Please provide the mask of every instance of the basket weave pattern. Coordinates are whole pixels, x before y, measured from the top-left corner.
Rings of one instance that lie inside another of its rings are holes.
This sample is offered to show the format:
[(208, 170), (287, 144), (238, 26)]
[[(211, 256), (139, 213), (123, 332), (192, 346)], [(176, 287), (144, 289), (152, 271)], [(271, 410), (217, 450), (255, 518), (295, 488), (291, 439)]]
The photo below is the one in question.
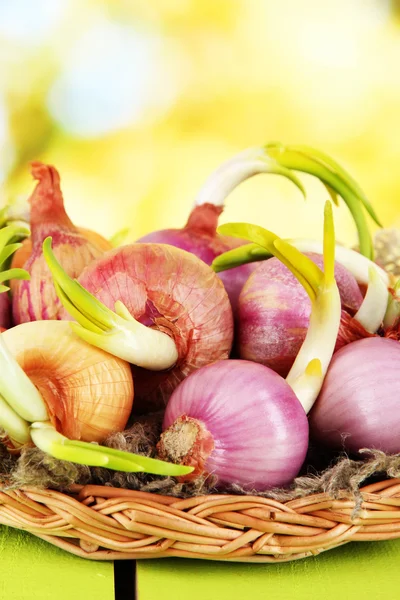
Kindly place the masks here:
[(180, 557), (245, 562), (282, 562), (308, 557), (353, 541), (373, 541), (400, 538), (400, 479), (390, 479), (363, 487), (360, 491), (362, 500), (354, 517), (355, 499), (332, 499), (326, 494), (315, 494), (283, 503), (255, 496), (211, 495), (186, 499), (100, 486), (73, 486), (69, 494), (39, 488), (3, 489), (0, 493), (0, 523), (27, 531), (78, 556), (98, 560)]

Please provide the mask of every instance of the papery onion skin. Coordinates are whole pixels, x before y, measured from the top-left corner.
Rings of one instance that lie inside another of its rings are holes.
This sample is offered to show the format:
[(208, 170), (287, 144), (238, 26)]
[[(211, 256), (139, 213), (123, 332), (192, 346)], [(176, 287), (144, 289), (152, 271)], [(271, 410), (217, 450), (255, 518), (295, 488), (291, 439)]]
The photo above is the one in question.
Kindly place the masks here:
[[(222, 253), (242, 245), (247, 242), (230, 237), (217, 234), (218, 218), (224, 208), (206, 203), (193, 209), (186, 225), (181, 229), (167, 229), (153, 232), (139, 239), (138, 242), (149, 242), (169, 244), (192, 253), (209, 265), (211, 265), (214, 259)], [(236, 310), (239, 294), (246, 280), (259, 264), (249, 263), (217, 274), (223, 282), (234, 311)]]
[[(271, 368), (283, 377), (287, 375), (305, 338), (311, 312), (311, 303), (305, 290), (290, 271), (275, 257), (261, 263), (245, 284), (240, 295), (237, 314), (237, 348), (240, 358), (261, 363)], [(342, 265), (335, 263), (335, 275), (341, 297), (342, 305), (356, 311), (362, 303), (362, 296), (355, 279)], [(310, 253), (306, 254), (323, 270), (323, 259), (321, 255)]]
[(394, 340), (377, 337), (372, 337), (354, 342), (344, 347), (334, 355), (326, 376), (321, 392), (310, 414), (310, 434), (312, 438), (326, 446), (355, 453), (362, 448), (379, 449), (389, 454), (400, 453), (400, 416), (399, 403), (400, 381), (400, 344)]
[(44, 239), (52, 235), (54, 253), (68, 274), (73, 278), (78, 277), (86, 265), (105, 252), (100, 247), (89, 241), (71, 222), (65, 211), (60, 185), (60, 176), (54, 167), (36, 162), (32, 165), (32, 173), (38, 183), (30, 199), (31, 207), (31, 228), (32, 250), (30, 257), (23, 266), (30, 275), (30, 281), (18, 281), (13, 283), (13, 319), (15, 324), (38, 320), (53, 320), (60, 319), (62, 307), (54, 288), (52, 277), (43, 257), (42, 246)]
[[(228, 357), (231, 350), (233, 338), (233, 317), (229, 300), (223, 285), (212, 269), (194, 255), (177, 248), (163, 244), (138, 243), (117, 248), (89, 265), (78, 279), (80, 284), (113, 311), (116, 300), (122, 301), (132, 316), (143, 324), (155, 327), (174, 338), (178, 352), (178, 362), (169, 371), (151, 372), (143, 368), (133, 367), (135, 382), (135, 412), (150, 412), (155, 409), (164, 408), (173, 390), (189, 373), (211, 362)], [(64, 318), (70, 318), (65, 311)]]
[(133, 397), (133, 382), (130, 367), (127, 363), (85, 343), (74, 335), (68, 323), (60, 321), (37, 321), (20, 325), (1, 333), (8, 349), (40, 392), (48, 408), (50, 420), (59, 432), (71, 439), (86, 441), (103, 442), (111, 433), (121, 431), (125, 428), (132, 409)]
[[(14, 254), (12, 259), (11, 268), (23, 268), (27, 261), (30, 257), (32, 252), (32, 241), (30, 237), (23, 240), (22, 245)], [(105, 252), (113, 248), (112, 244), (105, 238), (96, 232), (82, 227), (77, 227), (78, 232), (84, 235), (84, 237)], [(10, 285), (12, 291), (14, 285)], [(14, 280), (9, 283), (13, 284)]]
[(9, 297), (7, 293), (3, 292), (4, 293), (0, 293), (0, 328), (7, 329), (11, 324), (11, 305)]
[[(304, 461), (308, 445), (308, 421), (304, 410), (289, 385), (278, 375), (267, 367), (245, 360), (225, 360), (209, 365), (192, 374), (177, 387), (168, 404), (163, 423), (164, 433), (157, 449), (162, 457), (174, 461), (181, 453), (179, 447), (179, 438), (168, 439), (165, 432), (181, 417), (196, 419), (210, 435), (214, 450), (207, 439), (208, 450), (201, 458), (195, 475), (210, 474), (217, 476), (219, 486), (237, 484), (248, 490), (262, 490), (289, 484), (298, 473)], [(196, 456), (189, 456), (188, 464), (197, 467), (199, 463)], [(184, 456), (181, 463), (186, 464)]]

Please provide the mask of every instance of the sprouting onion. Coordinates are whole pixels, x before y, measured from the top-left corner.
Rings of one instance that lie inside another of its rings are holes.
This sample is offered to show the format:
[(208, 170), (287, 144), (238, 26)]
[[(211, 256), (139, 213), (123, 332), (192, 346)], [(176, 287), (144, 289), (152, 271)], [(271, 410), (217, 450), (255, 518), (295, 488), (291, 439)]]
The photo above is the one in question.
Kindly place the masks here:
[[(18, 449), (33, 443), (45, 452), (56, 458), (90, 466), (100, 466), (115, 470), (134, 472), (148, 472), (160, 475), (182, 475), (182, 468), (162, 461), (93, 444), (101, 442), (113, 432), (122, 430), (126, 424), (132, 408), (133, 388), (131, 371), (127, 363), (85, 343), (73, 334), (68, 323), (60, 321), (38, 321), (20, 325), (0, 335), (0, 427), (6, 432), (10, 447)], [(75, 435), (79, 438), (70, 440)]]
[(229, 232), (254, 241), (267, 248), (288, 266), (305, 288), (312, 301), (312, 312), (308, 333), (286, 381), (269, 368), (249, 361), (239, 360), (219, 361), (192, 374), (174, 391), (166, 410), (161, 439), (158, 445), (159, 454), (165, 459), (195, 467), (193, 473), (181, 479), (186, 480), (201, 475), (215, 475), (218, 485), (236, 484), (248, 489), (261, 490), (290, 483), (299, 471), (305, 457), (308, 443), (308, 426), (306, 416), (318, 395), (334, 349), (340, 318), (340, 296), (334, 276), (334, 235), (331, 205), (328, 201), (325, 210), (324, 245), (324, 273), (308, 258), (270, 232), (256, 226), (245, 224), (229, 224)]
[[(194, 207), (185, 226), (180, 229), (171, 229), (156, 231), (142, 237), (137, 241), (169, 244), (193, 253), (208, 264), (212, 263), (219, 255), (230, 250), (235, 254), (235, 248), (243, 246), (243, 241), (228, 235), (217, 234), (218, 219), (223, 210), (226, 196), (241, 183), (252, 176), (264, 173), (284, 176), (294, 183), (305, 197), (307, 192), (294, 171), (301, 171), (315, 176), (323, 182), (334, 202), (337, 203), (337, 197), (341, 196), (349, 207), (357, 226), (361, 252), (372, 259), (373, 247), (363, 212), (363, 206), (378, 224), (378, 220), (368, 200), (358, 184), (354, 180), (336, 161), (316, 149), (300, 146), (286, 146), (276, 143), (271, 143), (263, 146), (249, 148), (225, 162), (211, 174), (197, 195)], [(245, 282), (254, 269), (253, 261), (240, 261), (228, 271), (221, 269), (217, 271), (224, 284), (235, 313), (239, 294)]]
[(164, 408), (173, 390), (189, 373), (216, 360), (228, 358), (233, 342), (233, 318), (231, 306), (223, 284), (210, 267), (197, 257), (178, 248), (164, 244), (138, 243), (125, 246), (109, 252), (100, 259), (92, 262), (76, 281), (72, 280), (61, 267), (51, 250), (51, 240), (47, 239), (43, 247), (44, 255), (53, 277), (58, 295), (66, 310), (64, 318), (77, 320), (72, 326), (75, 333), (87, 342), (132, 363), (135, 382), (135, 413), (144, 413)]

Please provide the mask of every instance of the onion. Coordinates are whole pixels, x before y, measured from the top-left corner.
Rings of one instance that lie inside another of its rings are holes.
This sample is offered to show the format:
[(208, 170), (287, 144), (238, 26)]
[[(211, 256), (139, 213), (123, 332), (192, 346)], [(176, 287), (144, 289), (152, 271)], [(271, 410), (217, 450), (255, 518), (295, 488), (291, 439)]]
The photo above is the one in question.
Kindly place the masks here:
[(44, 244), (44, 253), (53, 275), (61, 299), (67, 311), (80, 325), (73, 325), (74, 331), (87, 341), (133, 364), (136, 395), (134, 408), (136, 412), (147, 412), (164, 406), (178, 383), (193, 371), (216, 360), (228, 358), (233, 341), (233, 322), (231, 306), (223, 285), (212, 269), (194, 255), (177, 248), (162, 244), (138, 243), (118, 248), (93, 262), (84, 270), (76, 284), (61, 269), (51, 252), (49, 239)]
[(11, 324), (11, 305), (9, 297), (7, 293), (0, 293), (0, 329), (7, 329)]
[(15, 327), (0, 335), (0, 428), (4, 429), (9, 450), (16, 453), (20, 448), (33, 443), (43, 451), (58, 459), (94, 466), (131, 472), (144, 471), (164, 475), (180, 475), (191, 472), (191, 468), (177, 466), (149, 458), (100, 446), (91, 442), (100, 442), (111, 434), (124, 428), (131, 412), (133, 397), (133, 383), (129, 364), (87, 344), (75, 336), (66, 322), (44, 321), (28, 323)]
[(167, 406), (163, 426), (164, 432), (158, 445), (159, 455), (166, 460), (195, 467), (193, 473), (184, 478), (188, 480), (205, 473), (217, 475), (219, 485), (236, 484), (248, 489), (260, 490), (289, 484), (300, 470), (307, 452), (308, 442), (308, 421), (305, 412), (293, 391), (285, 381), (270, 369), (249, 361), (239, 360), (225, 360), (209, 365), (190, 375), (174, 392)]
[(400, 453), (400, 413), (398, 403), (398, 396), (400, 388), (400, 344), (394, 340), (376, 337), (356, 341), (346, 346), (334, 355), (326, 376), (321, 392), (310, 414), (310, 430), (312, 437), (327, 446), (352, 452), (356, 452), (363, 448), (378, 449), (390, 454)]
[(111, 356), (99, 349), (91, 347), (75, 336), (66, 322), (56, 321), (37, 321), (17, 326), (2, 334), (3, 341), (12, 355), (33, 383), (43, 398), (51, 421), (58, 431), (69, 437), (90, 441), (100, 442), (113, 432), (122, 430), (126, 425), (132, 409), (133, 395), (133, 384), (129, 365), (120, 359)]
[[(268, 366), (284, 377), (287, 375), (297, 355), (306, 335), (311, 311), (311, 302), (304, 288), (286, 266), (275, 257), (261, 263), (245, 284), (240, 295), (237, 314), (237, 339), (239, 356), (244, 359), (255, 361)], [(341, 297), (342, 306), (356, 312), (362, 302), (362, 296), (355, 279), (343, 266), (335, 263), (335, 276)], [(321, 268), (323, 267), (323, 257), (313, 253), (306, 254)]]
[(308, 332), (286, 381), (268, 367), (243, 360), (218, 361), (189, 376), (174, 392), (167, 407), (163, 427), (164, 431), (158, 445), (160, 456), (181, 464), (194, 466), (193, 473), (181, 479), (186, 480), (202, 475), (215, 475), (218, 485), (236, 484), (245, 488), (262, 490), (277, 486), (287, 485), (297, 474), (305, 457), (308, 444), (308, 424), (306, 416), (318, 395), (333, 352), (340, 321), (340, 296), (334, 276), (334, 231), (331, 205), (327, 203), (325, 210), (324, 239), (324, 274), (312, 261), (275, 235), (257, 226), (242, 224), (232, 224), (228, 227), (232, 233), (240, 235), (267, 248), (289, 267), (306, 289), (312, 301), (312, 310)]
[(67, 272), (73, 277), (77, 277), (86, 265), (90, 263), (93, 259), (103, 254), (104, 250), (94, 243), (89, 241), (72, 223), (65, 212), (61, 190), (59, 175), (55, 168), (35, 161), (32, 165), (32, 174), (38, 183), (30, 199), (31, 207), (31, 214), (30, 218), (31, 226), (32, 252), (24, 267), (30, 275), (30, 280), (16, 283), (13, 287), (13, 318), (16, 325), (27, 321), (59, 319), (62, 307), (58, 299), (51, 279), (51, 275), (44, 261), (42, 250), (42, 243), (49, 234), (53, 237), (54, 250)]
[[(182, 229), (171, 229), (154, 232), (139, 239), (138, 242), (162, 243), (171, 245), (193, 253), (210, 266), (216, 256), (245, 243), (232, 238), (218, 235), (216, 231), (218, 223), (218, 217), (224, 209), (209, 202), (198, 206), (194, 207), (186, 224)], [(256, 266), (252, 264), (247, 264), (223, 273), (220, 276), (227, 292), (233, 309), (235, 309), (240, 291), (244, 283)]]
[[(376, 216), (365, 195), (349, 174), (328, 156), (312, 148), (296, 146), (287, 146), (273, 143), (260, 147), (249, 148), (222, 164), (207, 180), (197, 196), (194, 207), (185, 226), (181, 229), (171, 229), (153, 232), (139, 239), (140, 242), (153, 242), (170, 244), (193, 253), (210, 265), (221, 254), (234, 250), (243, 245), (244, 241), (232, 238), (228, 235), (217, 235), (218, 219), (223, 210), (226, 197), (243, 181), (256, 174), (269, 173), (283, 175), (292, 181), (305, 196), (305, 191), (299, 179), (294, 175), (293, 170), (302, 171), (316, 176), (322, 181), (336, 201), (337, 194), (343, 197), (354, 217), (358, 229), (361, 251), (368, 256), (372, 256), (372, 242), (369, 235), (361, 205), (365, 207), (375, 221), (379, 223)], [(228, 271), (216, 268), (226, 288), (235, 313), (239, 294), (245, 282), (254, 269), (254, 265), (248, 261), (242, 261)]]

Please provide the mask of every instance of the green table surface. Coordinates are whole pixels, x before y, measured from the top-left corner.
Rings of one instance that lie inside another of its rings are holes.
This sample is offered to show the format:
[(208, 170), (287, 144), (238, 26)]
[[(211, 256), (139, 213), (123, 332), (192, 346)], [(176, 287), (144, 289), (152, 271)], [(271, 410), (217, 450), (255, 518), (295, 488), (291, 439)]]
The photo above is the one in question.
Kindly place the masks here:
[[(258, 565), (179, 559), (146, 560), (137, 562), (137, 578), (138, 600), (320, 600), (356, 600), (366, 597), (375, 600), (398, 600), (400, 596), (400, 540), (386, 542), (364, 543), (352, 543), (312, 558), (287, 563)], [(0, 600), (11, 598), (15, 600), (92, 600), (114, 600), (114, 581), (113, 564), (109, 562), (94, 562), (78, 558), (26, 533), (0, 526)], [(125, 600), (135, 600), (133, 594)]]
[(234, 563), (229, 564), (196, 560), (180, 559), (167, 559), (151, 561), (137, 561), (137, 574), (138, 600), (332, 600), (361, 600), (365, 598), (373, 600), (400, 600), (400, 539), (395, 541), (366, 543), (351, 543), (336, 549), (323, 553), (318, 556), (288, 563), (257, 565)]
[(40, 539), (21, 531), (0, 525), (0, 600), (114, 600), (114, 579), (112, 562), (94, 562), (79, 558), (65, 552)]

